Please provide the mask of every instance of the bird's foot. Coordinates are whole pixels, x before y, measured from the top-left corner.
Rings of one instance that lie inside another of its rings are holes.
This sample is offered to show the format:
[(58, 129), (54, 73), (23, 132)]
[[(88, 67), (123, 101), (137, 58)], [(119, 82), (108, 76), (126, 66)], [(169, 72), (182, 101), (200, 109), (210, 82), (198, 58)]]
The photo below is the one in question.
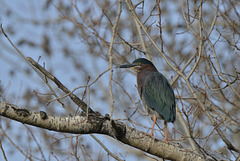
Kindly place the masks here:
[(143, 131), (140, 131), (143, 133), (152, 137), (153, 139), (154, 141), (155, 139), (155, 138), (153, 134), (152, 133), (150, 134)]
[(147, 134), (150, 135), (152, 137), (155, 142), (155, 138), (153, 134)]
[(165, 137), (163, 141), (168, 144), (167, 137)]

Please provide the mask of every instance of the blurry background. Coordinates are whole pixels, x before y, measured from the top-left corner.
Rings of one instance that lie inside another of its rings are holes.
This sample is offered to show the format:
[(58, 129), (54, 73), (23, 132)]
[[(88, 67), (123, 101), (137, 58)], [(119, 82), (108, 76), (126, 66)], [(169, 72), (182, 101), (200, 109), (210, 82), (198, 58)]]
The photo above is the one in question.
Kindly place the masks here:
[[(149, 0), (133, 1), (135, 11), (151, 37), (171, 64), (178, 70), (186, 67), (183, 73), (189, 77), (188, 81), (190, 86), (223, 133), (236, 148), (240, 150), (240, 91), (240, 44), (239, 40), (240, 22), (240, 3), (234, 0), (224, 1), (199, 1)], [(91, 1), (87, 0), (69, 1), (58, 0), (34, 1), (0, 0), (0, 20), (6, 33), (16, 46), (27, 56), (31, 57), (42, 65), (71, 90), (92, 82), (102, 73), (109, 68), (109, 59), (108, 54), (112, 33), (112, 26), (115, 22), (118, 10), (118, 1), (99, 0)], [(136, 73), (128, 70), (114, 68), (120, 64), (130, 62), (139, 57), (151, 57), (152, 61), (160, 72), (171, 82), (176, 78), (177, 72), (170, 66), (148, 38), (129, 10), (128, 6), (123, 0), (122, 9), (112, 50), (113, 62), (113, 76), (112, 83), (114, 104), (113, 117), (141, 131), (147, 132), (152, 124), (151, 117), (145, 115), (136, 87)], [(90, 135), (76, 135), (54, 132), (26, 125), (0, 117), (0, 135), (3, 148), (8, 160), (114, 160)], [(0, 37), (0, 99), (7, 102), (27, 108), (32, 111), (46, 111), (49, 115), (62, 116), (69, 116), (61, 104), (56, 101), (49, 103), (43, 100), (51, 100), (56, 98), (48, 93), (51, 92), (44, 82), (14, 49), (1, 32)], [(226, 145), (215, 130), (213, 125), (203, 111), (184, 79), (180, 77), (173, 84), (179, 114), (183, 116), (185, 121), (180, 121), (178, 117), (174, 125), (169, 124), (170, 137), (181, 144), (192, 148), (186, 138), (186, 132), (183, 128), (183, 123), (187, 126), (193, 138), (208, 155), (229, 160), (237, 158), (239, 154), (228, 150)], [(111, 100), (109, 88), (110, 71), (101, 76), (90, 88), (90, 99), (84, 92), (86, 88), (80, 88), (73, 92), (87, 103), (89, 99), (90, 105), (93, 110), (98, 111), (103, 115), (111, 113)], [(131, 160), (153, 160), (153, 156), (125, 145), (107, 136), (96, 135), (112, 153), (122, 159)], [(63, 98), (64, 107), (74, 115), (78, 108), (69, 98)], [(163, 129), (155, 130), (155, 138), (162, 139)], [(49, 82), (59, 97), (64, 95), (55, 85)], [(0, 151), (0, 160), (4, 160), (2, 151)], [(163, 128), (163, 121), (158, 121), (159, 126)], [(191, 56), (193, 60), (186, 65)]]

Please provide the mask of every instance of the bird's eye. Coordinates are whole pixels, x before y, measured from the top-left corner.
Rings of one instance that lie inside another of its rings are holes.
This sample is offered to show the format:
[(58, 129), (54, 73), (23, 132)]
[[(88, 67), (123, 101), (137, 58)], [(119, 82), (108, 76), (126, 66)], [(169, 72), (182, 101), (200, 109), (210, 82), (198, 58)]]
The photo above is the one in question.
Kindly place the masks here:
[(141, 62), (138, 62), (138, 65), (141, 65)]

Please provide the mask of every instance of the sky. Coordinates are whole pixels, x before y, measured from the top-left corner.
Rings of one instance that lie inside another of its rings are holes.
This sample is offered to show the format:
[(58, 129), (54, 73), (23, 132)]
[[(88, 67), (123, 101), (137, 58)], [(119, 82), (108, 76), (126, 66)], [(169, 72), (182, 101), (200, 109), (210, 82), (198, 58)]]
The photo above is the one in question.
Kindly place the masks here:
[[(17, 0), (0, 0), (0, 20), (5, 31), (16, 46), (23, 52), (25, 56), (29, 56), (36, 60), (41, 56), (39, 63), (43, 65), (45, 63), (46, 69), (50, 70), (59, 80), (71, 90), (79, 86), (86, 84), (86, 77), (91, 76), (90, 82), (97, 78), (97, 76), (107, 69), (109, 65), (107, 61), (100, 59), (93, 61), (93, 56), (89, 54), (89, 50), (81, 36), (79, 30), (72, 33), (76, 36), (71, 37), (62, 32), (62, 30), (71, 30), (74, 26), (68, 22), (63, 22), (57, 18), (62, 15), (57, 10), (56, 0), (50, 5), (48, 9), (44, 10), (45, 5), (45, 1)], [(4, 92), (5, 101), (22, 106), (26, 103), (23, 101), (25, 90), (42, 92), (50, 91), (41, 79), (14, 49), (4, 36), (0, 34), (0, 67), (0, 87)], [(94, 84), (91, 88), (96, 91), (96, 94), (90, 96), (91, 107), (103, 114), (110, 113), (110, 100), (106, 101), (101, 98), (110, 97), (103, 95), (97, 89), (102, 88), (108, 85), (109, 75), (109, 71), (100, 78), (98, 83)], [(143, 156), (137, 158), (135, 155), (128, 151), (122, 143), (103, 135), (96, 135), (109, 149), (119, 157), (123, 156), (125, 160), (146, 160)], [(124, 85), (126, 90), (133, 98), (136, 103), (140, 100), (136, 88), (136, 75), (128, 72), (122, 69), (114, 69), (114, 77), (117, 77), (118, 73), (123, 72), (121, 85)], [(24, 129), (22, 124), (15, 121), (11, 121), (1, 118), (10, 123), (13, 129), (6, 131), (10, 138), (23, 140), (22, 144), (27, 147), (36, 147), (36, 144), (24, 143), (28, 139), (23, 139), (32, 136), (27, 129), (27, 124)], [(8, 155), (9, 160), (23, 160), (26, 158), (20, 152), (12, 153), (13, 146), (8, 141), (4, 141), (3, 145)], [(119, 119), (125, 118), (123, 111), (128, 109), (129, 105), (127, 101), (123, 102), (115, 101), (116, 108), (127, 108), (114, 111), (114, 118)], [(158, 58), (153, 61), (159, 71), (160, 71), (169, 79), (177, 73), (168, 72), (165, 68), (163, 59)], [(93, 144), (105, 157), (106, 154), (99, 145), (88, 135), (83, 135), (79, 137), (84, 145)], [(52, 55), (49, 57), (40, 47), (44, 39), (42, 35), (46, 35), (51, 41), (51, 49)], [(172, 14), (168, 18), (163, 18), (163, 25), (166, 26), (171, 23), (181, 24), (181, 16)], [(182, 36), (177, 34), (176, 40), (173, 40), (169, 33), (165, 33), (165, 42), (176, 41), (183, 38), (187, 35)], [(121, 99), (130, 99), (120, 94), (124, 92), (117, 85), (114, 97)], [(75, 70), (74, 61), (85, 62), (85, 69)], [(86, 1), (86, 6), (79, 6), (79, 10), (85, 10), (87, 5), (92, 5), (96, 2), (100, 3), (101, 1)], [(63, 49), (66, 46), (72, 49), (70, 57), (64, 55)], [(42, 134), (38, 128), (32, 127), (34, 134), (40, 139)], [(231, 57), (227, 54), (223, 54), (221, 59), (227, 63), (231, 61)], [(55, 111), (55, 115), (64, 115), (65, 111), (60, 107)], [(145, 117), (144, 125), (151, 126), (152, 122), (150, 117)], [(35, 110), (34, 106), (39, 103), (37, 100), (30, 100), (31, 110)], [(169, 0), (168, 10), (175, 12), (174, 7)], [(23, 45), (20, 43), (23, 39), (26, 42), (34, 42), (34, 45), (28, 44)], [(61, 144), (68, 144), (65, 149), (71, 149), (68, 139)], [(84, 89), (80, 89), (75, 92), (81, 97)], [(39, 110), (46, 110), (47, 106), (40, 104)], [(138, 114), (134, 115), (135, 119), (142, 119), (142, 115)], [(185, 53), (191, 52), (191, 48), (183, 48)], [(187, 39), (187, 45), (193, 45), (191, 39)], [(126, 31), (122, 34), (127, 40), (128, 32)], [(225, 46), (219, 46), (218, 51), (224, 50)], [(3, 127), (7, 129), (7, 123), (1, 122)], [(98, 13), (102, 10), (96, 10), (94, 16), (99, 16)], [(39, 140), (40, 144), (44, 147), (44, 140)], [(49, 149), (45, 149), (44, 152), (47, 156), (49, 152)], [(205, 129), (206, 135), (212, 129)], [(169, 129), (173, 129), (174, 125), (169, 124)], [(60, 22), (65, 28), (59, 28)], [(175, 33), (179, 33), (185, 30), (181, 29)], [(0, 152), (0, 160), (4, 159)], [(110, 36), (106, 36), (110, 42)], [(135, 54), (135, 57), (143, 56)], [(22, 131), (17, 135), (15, 133), (19, 131)], [(30, 70), (31, 76), (27, 75)], [(37, 156), (41, 158), (40, 152)], [(160, 120), (160, 125), (164, 125)], [(160, 134), (155, 134), (161, 138)], [(66, 4), (70, 1), (64, 1)], [(218, 39), (213, 36), (212, 39)], [(57, 135), (63, 137), (66, 135)], [(219, 145), (223, 145), (221, 141)], [(130, 62), (134, 60), (127, 60)], [(110, 160), (113, 160), (110, 156)]]
[[(69, 45), (76, 50), (87, 54), (81, 54), (78, 61), (88, 62), (92, 62), (92, 57), (88, 54), (85, 45), (79, 39), (79, 37), (69, 39), (67, 36), (59, 34), (60, 30), (56, 27), (57, 23), (50, 24), (45, 27), (42, 25), (34, 25), (33, 22), (40, 23), (44, 23), (46, 17), (54, 22), (54, 21), (59, 15), (54, 5), (50, 5), (50, 9), (43, 12), (42, 9), (45, 5), (45, 1), (31, 1), (27, 0), (23, 1), (14, 0), (10, 2), (5, 0), (0, 0), (1, 5), (0, 8), (0, 20), (5, 31), (11, 40), (26, 57), (29, 56), (36, 60), (41, 56), (40, 63), (41, 64), (45, 63), (47, 69), (54, 68), (53, 74), (65, 85), (71, 90), (80, 85), (85, 85), (85, 79), (81, 77), (81, 71), (78, 71), (79, 76), (75, 76), (76, 72), (71, 58), (67, 58), (62, 54), (62, 49), (60, 45)], [(37, 74), (33, 72), (30, 66), (25, 61), (13, 48), (6, 38), (1, 33), (0, 41), (1, 47), (0, 58), (0, 82), (2, 89), (3, 87), (5, 101), (21, 106), (26, 104), (23, 99), (25, 90), (43, 92), (48, 91), (46, 86)], [(19, 140), (19, 146), (24, 145), (28, 150), (30, 146), (36, 148), (37, 145), (31, 142), (25, 143), (27, 137), (32, 137), (28, 130), (28, 125), (23, 125), (15, 121), (11, 121), (10, 124), (12, 128), (7, 130), (7, 134), (13, 140)], [(118, 148), (126, 146), (109, 137), (101, 135), (96, 135), (111, 151), (120, 157), (122, 155), (125, 159), (136, 160), (145, 160), (136, 157), (130, 153), (124, 148)], [(53, 58), (49, 59), (44, 52), (40, 49), (30, 45), (21, 45), (19, 41), (23, 40), (37, 43), (34, 45), (40, 45), (43, 40), (42, 35), (45, 34), (53, 40), (51, 45), (53, 54)], [(12, 150), (16, 148), (6, 139), (3, 142), (3, 146), (9, 160), (26, 160), (25, 156), (18, 151)], [(99, 73), (99, 74), (108, 68), (108, 63), (99, 59), (95, 67), (90, 63), (85, 64), (89, 70), (89, 75), (91, 75), (92, 71)], [(85, 145), (92, 144), (106, 157), (106, 152), (88, 135), (79, 136)], [(136, 84), (134, 75), (130, 74), (125, 80), (133, 86), (128, 90), (136, 90), (134, 85)], [(110, 105), (100, 99), (99, 99), (97, 101), (91, 101), (91, 107), (95, 107), (99, 106), (99, 101), (102, 107)], [(31, 127), (32, 131), (37, 139), (42, 137), (37, 127)], [(47, 160), (49, 156), (53, 160), (49, 155), (49, 150), (44, 148), (43, 152)], [(110, 113), (110, 108), (105, 110), (98, 108), (103, 115), (106, 113)], [(99, 79), (103, 79), (106, 82), (109, 78), (109, 72)], [(38, 102), (35, 100), (30, 102), (30, 105), (36, 106)], [(38, 140), (39, 144), (44, 147), (44, 140)], [(59, 114), (64, 113), (64, 109), (58, 108)], [(7, 129), (7, 124), (2, 122), (3, 129)], [(66, 28), (70, 28), (73, 26), (69, 23), (66, 23)], [(45, 110), (46, 106), (40, 106), (39, 110)], [(31, 76), (27, 76), (25, 71), (30, 71)], [(69, 142), (65, 141), (67, 145), (66, 149), (70, 148)], [(98, 76), (92, 75), (91, 81), (95, 79)], [(75, 84), (71, 80), (76, 77), (77, 80)], [(2, 153), (0, 153), (0, 160), (4, 160)], [(63, 155), (63, 159), (69, 157), (68, 155)], [(42, 156), (38, 152), (37, 157), (41, 158)], [(2, 118), (4, 120), (9, 123), (9, 119)], [(13, 76), (9, 76), (10, 70)], [(97, 84), (92, 87), (97, 88), (98, 84)], [(96, 99), (95, 97), (91, 97), (92, 100)], [(149, 118), (147, 124), (151, 122)], [(86, 144), (84, 140), (89, 140)], [(21, 131), (18, 135), (15, 133)], [(61, 144), (65, 144), (63, 140)], [(115, 117), (119, 116), (117, 113)], [(113, 160), (110, 156), (110, 160)]]

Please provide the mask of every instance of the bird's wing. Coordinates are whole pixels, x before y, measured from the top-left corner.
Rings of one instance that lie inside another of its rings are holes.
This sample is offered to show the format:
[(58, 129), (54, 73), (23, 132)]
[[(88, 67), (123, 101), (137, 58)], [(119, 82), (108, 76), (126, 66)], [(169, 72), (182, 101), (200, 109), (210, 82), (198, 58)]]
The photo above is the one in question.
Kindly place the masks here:
[(175, 102), (175, 98), (173, 90), (171, 86), (167, 80), (161, 73), (157, 72), (153, 72), (151, 77), (148, 78), (144, 83), (142, 90), (142, 97), (144, 97), (146, 103), (149, 107), (157, 112), (162, 116), (163, 116), (166, 121), (169, 122), (173, 122), (175, 121), (176, 113)]

